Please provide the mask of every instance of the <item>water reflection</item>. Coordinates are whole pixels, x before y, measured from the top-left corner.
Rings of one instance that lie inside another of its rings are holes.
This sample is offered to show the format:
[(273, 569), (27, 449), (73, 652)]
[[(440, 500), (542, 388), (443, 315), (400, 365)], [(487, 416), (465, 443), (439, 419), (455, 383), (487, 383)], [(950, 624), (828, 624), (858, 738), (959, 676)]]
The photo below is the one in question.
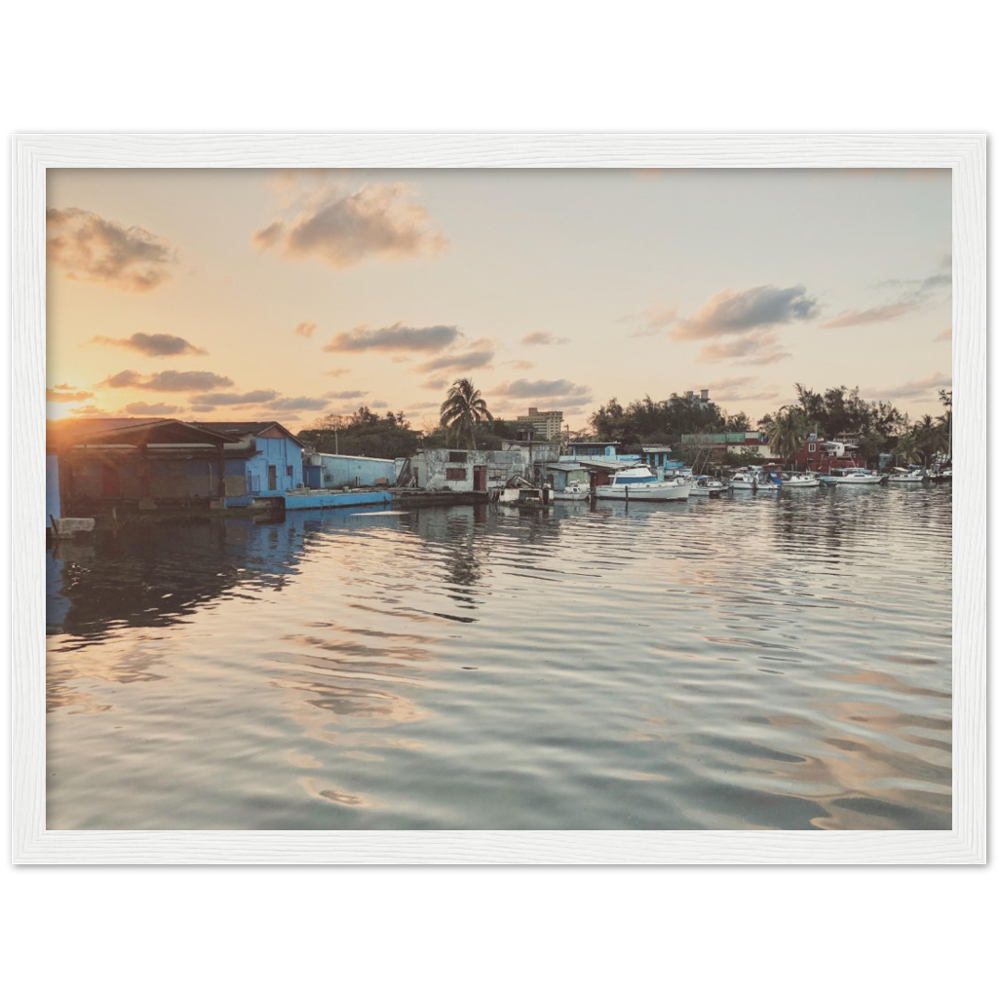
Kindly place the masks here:
[(294, 513), (274, 525), (231, 519), (133, 529), (60, 546), (48, 555), (49, 825), (53, 828), (710, 828), (930, 829), (950, 826), (950, 490), (833, 492), (669, 505), (577, 504), (506, 513), (485, 506), (417, 509), (377, 518), (342, 511)]

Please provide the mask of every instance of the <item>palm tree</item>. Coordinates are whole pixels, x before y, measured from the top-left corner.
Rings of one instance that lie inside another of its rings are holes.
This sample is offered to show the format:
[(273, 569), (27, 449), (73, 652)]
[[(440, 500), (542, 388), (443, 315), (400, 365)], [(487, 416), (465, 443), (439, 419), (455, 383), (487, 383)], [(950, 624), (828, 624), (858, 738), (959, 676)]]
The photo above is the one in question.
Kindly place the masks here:
[(896, 462), (901, 465), (909, 464), (918, 454), (918, 449), (916, 440), (914, 434), (909, 432), (899, 436), (896, 447), (894, 448), (893, 453)]
[(947, 448), (947, 431), (929, 415), (925, 415), (914, 425), (913, 432), (916, 443), (916, 448), (920, 455), (922, 461), (926, 466), (935, 455)]
[(493, 418), (482, 395), (467, 378), (461, 378), (454, 381), (440, 410), (441, 423), (450, 431), (454, 431), (456, 444), (461, 444), (466, 440), (470, 441), (472, 450), (476, 448), (475, 433), (476, 425), (486, 422), (491, 422)]
[(806, 415), (799, 407), (785, 406), (780, 409), (775, 417), (771, 419), (767, 426), (768, 440), (772, 450), (777, 452), (783, 463), (789, 463), (803, 447), (810, 431), (809, 423)]

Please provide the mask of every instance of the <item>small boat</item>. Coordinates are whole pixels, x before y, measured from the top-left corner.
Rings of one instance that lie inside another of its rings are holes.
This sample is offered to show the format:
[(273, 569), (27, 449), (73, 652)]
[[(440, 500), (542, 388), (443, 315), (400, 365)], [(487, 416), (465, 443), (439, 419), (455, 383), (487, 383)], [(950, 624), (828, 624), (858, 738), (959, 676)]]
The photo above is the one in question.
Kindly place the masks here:
[(756, 492), (772, 492), (781, 489), (781, 481), (777, 474), (768, 474), (758, 471), (741, 471), (734, 474), (729, 481), (728, 488), (732, 490), (750, 490)]
[(787, 473), (782, 478), (782, 488), (810, 488), (819, 486), (819, 479), (814, 475), (810, 473)]
[(702, 496), (719, 497), (726, 489), (725, 484), (719, 480), (705, 476), (700, 476), (695, 478), (690, 491), (690, 496)]
[(888, 476), (886, 481), (890, 484), (920, 484), (929, 478), (928, 473), (923, 468), (905, 468), (897, 467)]
[(569, 483), (563, 490), (553, 490), (550, 497), (554, 500), (563, 501), (573, 501), (588, 500), (591, 495), (590, 487), (581, 483)]
[(754, 490), (756, 487), (756, 476), (753, 472), (741, 471), (736, 473), (729, 479), (728, 488), (732, 490)]
[(828, 474), (820, 477), (821, 482), (828, 485), (863, 486), (879, 485), (884, 481), (885, 477), (874, 473), (867, 469), (848, 467), (850, 468), (835, 468), (830, 470)]
[(611, 483), (597, 486), (594, 494), (601, 499), (657, 501), (668, 500), (687, 500), (692, 488), (691, 480), (677, 478), (666, 481), (660, 480), (648, 465), (635, 465), (621, 469), (613, 475)]

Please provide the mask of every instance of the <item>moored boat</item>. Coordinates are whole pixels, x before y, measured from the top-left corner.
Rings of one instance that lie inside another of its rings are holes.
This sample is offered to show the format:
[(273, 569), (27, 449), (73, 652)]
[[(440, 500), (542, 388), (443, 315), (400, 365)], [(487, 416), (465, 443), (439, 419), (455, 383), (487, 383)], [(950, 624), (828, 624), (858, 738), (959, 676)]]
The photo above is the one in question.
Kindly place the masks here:
[(774, 492), (781, 488), (781, 480), (776, 473), (766, 473), (762, 471), (750, 469), (737, 472), (729, 479), (728, 488), (732, 490), (748, 490), (756, 492)]
[(719, 480), (706, 476), (700, 476), (695, 478), (690, 491), (690, 496), (702, 496), (719, 497), (726, 489), (725, 484)]
[(728, 488), (732, 490), (748, 490), (753, 491), (756, 487), (756, 475), (748, 471), (738, 471), (731, 476), (728, 482)]
[(888, 476), (886, 481), (891, 484), (920, 484), (929, 478), (928, 473), (923, 468), (906, 468), (896, 467)]
[(880, 485), (886, 477), (874, 473), (867, 469), (850, 467), (848, 468), (836, 468), (830, 469), (829, 473), (820, 477), (821, 482), (828, 485), (865, 486)]
[(814, 475), (810, 473), (787, 473), (782, 476), (782, 488), (811, 488), (819, 486), (819, 479)]
[(686, 500), (691, 492), (692, 482), (686, 479), (660, 480), (648, 465), (636, 465), (620, 469), (613, 477), (611, 483), (597, 486), (594, 494), (600, 499), (655, 501), (666, 500)]

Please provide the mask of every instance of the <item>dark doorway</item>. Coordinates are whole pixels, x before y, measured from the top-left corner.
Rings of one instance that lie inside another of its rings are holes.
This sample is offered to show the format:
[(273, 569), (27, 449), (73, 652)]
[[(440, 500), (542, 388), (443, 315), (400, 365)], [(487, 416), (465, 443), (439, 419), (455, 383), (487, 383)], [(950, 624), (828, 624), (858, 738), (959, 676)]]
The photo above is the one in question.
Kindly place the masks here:
[(274, 465), (268, 465), (268, 491), (277, 491), (277, 467)]
[(487, 488), (487, 466), (474, 466), (473, 473), (473, 489), (477, 491), (485, 491)]

